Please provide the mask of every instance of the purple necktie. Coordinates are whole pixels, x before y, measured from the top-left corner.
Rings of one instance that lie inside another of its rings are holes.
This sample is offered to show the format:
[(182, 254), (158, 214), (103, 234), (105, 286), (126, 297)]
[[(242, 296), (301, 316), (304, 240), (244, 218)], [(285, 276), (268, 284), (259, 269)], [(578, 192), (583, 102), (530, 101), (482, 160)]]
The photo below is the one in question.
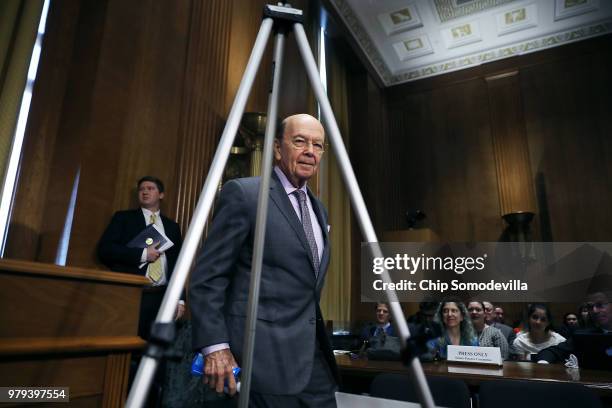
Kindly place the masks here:
[(297, 189), (293, 193), (297, 196), (300, 208), (302, 223), (306, 238), (310, 248), (313, 259), (315, 273), (318, 277), (319, 265), (320, 262), (318, 254), (318, 249), (315, 238), (310, 216), (307, 201), (306, 193), (302, 190)]

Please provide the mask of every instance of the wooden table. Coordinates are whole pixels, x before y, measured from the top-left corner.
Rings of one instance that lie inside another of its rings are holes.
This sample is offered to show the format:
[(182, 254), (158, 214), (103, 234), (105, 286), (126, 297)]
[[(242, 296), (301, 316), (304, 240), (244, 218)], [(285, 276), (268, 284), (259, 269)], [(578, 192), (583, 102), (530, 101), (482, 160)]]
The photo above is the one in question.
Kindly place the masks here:
[[(612, 372), (607, 371), (582, 369), (576, 370), (569, 370), (559, 364), (540, 364), (525, 362), (504, 362), (503, 367), (493, 367), (478, 365), (456, 364), (444, 362), (423, 363), (423, 368), (427, 376), (439, 376), (456, 378), (464, 381), (472, 390), (476, 390), (482, 382), (500, 380), (517, 380), (540, 381), (571, 382), (580, 383), (592, 389), (605, 400), (612, 400)], [(393, 373), (408, 374), (409, 370), (401, 363), (396, 361), (369, 361), (365, 358), (361, 359), (352, 359), (347, 355), (337, 355), (336, 361), (347, 390), (354, 392), (367, 392), (371, 378), (380, 373)]]

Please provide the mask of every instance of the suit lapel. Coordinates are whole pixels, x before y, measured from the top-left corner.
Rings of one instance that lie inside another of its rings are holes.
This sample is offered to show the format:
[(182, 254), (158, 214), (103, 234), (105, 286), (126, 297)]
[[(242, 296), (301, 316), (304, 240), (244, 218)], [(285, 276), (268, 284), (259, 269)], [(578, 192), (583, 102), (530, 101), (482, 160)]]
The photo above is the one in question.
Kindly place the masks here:
[(136, 233), (135, 235), (139, 233), (147, 226), (143, 212), (144, 211), (140, 208), (134, 210), (134, 219), (136, 223), (137, 227)]

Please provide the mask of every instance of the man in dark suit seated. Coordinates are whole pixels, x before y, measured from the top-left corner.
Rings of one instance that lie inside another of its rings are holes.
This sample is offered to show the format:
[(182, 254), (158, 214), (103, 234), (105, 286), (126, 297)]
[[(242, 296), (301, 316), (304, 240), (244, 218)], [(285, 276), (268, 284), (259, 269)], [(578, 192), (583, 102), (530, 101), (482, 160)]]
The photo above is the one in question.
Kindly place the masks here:
[[(311, 115), (300, 114), (287, 117), (279, 127), (274, 142), (275, 164), (270, 182), (268, 211), (262, 267), (249, 405), (253, 407), (334, 407), (338, 376), (334, 357), (331, 350), (319, 304), (330, 255), (327, 215), (322, 204), (305, 185), (315, 175), (323, 153), (325, 138), (323, 125)], [(234, 395), (236, 388), (232, 370), (242, 360), (252, 260), (260, 177), (231, 180), (226, 183), (221, 193), (213, 222), (190, 281), (190, 302), (193, 332), (193, 347), (205, 355), (205, 382), (221, 394), (227, 379), (229, 395)]]
[[(585, 304), (589, 311), (589, 316), (592, 323), (591, 327), (576, 329), (573, 333), (574, 335), (583, 334), (599, 334), (608, 336), (612, 336), (612, 304), (606, 294), (602, 292), (596, 292), (588, 295), (587, 300)], [(532, 360), (542, 363), (562, 363), (573, 353), (580, 354), (584, 351), (579, 349), (571, 337), (555, 346), (549, 347), (539, 352)], [(586, 344), (580, 347), (588, 347)]]
[(361, 340), (364, 341), (368, 340), (372, 337), (384, 335), (389, 336), (396, 336), (394, 328), (390, 321), (391, 317), (389, 304), (385, 302), (378, 302), (375, 307), (376, 315), (376, 323), (367, 325), (361, 332)]
[[(150, 327), (154, 320), (162, 301), (166, 286), (169, 281), (182, 245), (180, 228), (178, 224), (160, 213), (160, 204), (164, 196), (164, 185), (157, 177), (145, 176), (140, 179), (137, 184), (140, 208), (116, 212), (101, 238), (98, 247), (98, 254), (103, 263), (113, 271), (131, 273), (146, 276), (151, 282), (152, 287), (144, 291), (141, 304), (138, 334), (145, 339), (149, 338)], [(150, 224), (154, 224), (175, 244), (165, 252), (159, 252), (155, 241), (144, 248), (127, 247), (127, 244)], [(176, 319), (183, 316), (185, 309), (184, 302), (180, 301), (177, 310)]]

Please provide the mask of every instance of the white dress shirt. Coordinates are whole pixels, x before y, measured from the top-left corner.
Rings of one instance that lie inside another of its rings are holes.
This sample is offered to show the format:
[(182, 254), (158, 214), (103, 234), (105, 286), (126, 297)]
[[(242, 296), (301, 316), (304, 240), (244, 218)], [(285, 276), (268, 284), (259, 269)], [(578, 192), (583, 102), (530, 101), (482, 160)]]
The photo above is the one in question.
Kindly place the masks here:
[[(309, 212), (314, 235), (317, 246), (319, 260), (321, 260), (324, 247), (324, 240), (322, 230), (313, 208), (313, 204), (308, 194), (306, 184), (300, 188), (306, 195)], [(281, 169), (275, 165), (274, 170), (284, 188), (293, 207), (293, 208), (301, 222), (301, 212), (298, 199), (294, 193), (298, 189), (293, 186)]]

